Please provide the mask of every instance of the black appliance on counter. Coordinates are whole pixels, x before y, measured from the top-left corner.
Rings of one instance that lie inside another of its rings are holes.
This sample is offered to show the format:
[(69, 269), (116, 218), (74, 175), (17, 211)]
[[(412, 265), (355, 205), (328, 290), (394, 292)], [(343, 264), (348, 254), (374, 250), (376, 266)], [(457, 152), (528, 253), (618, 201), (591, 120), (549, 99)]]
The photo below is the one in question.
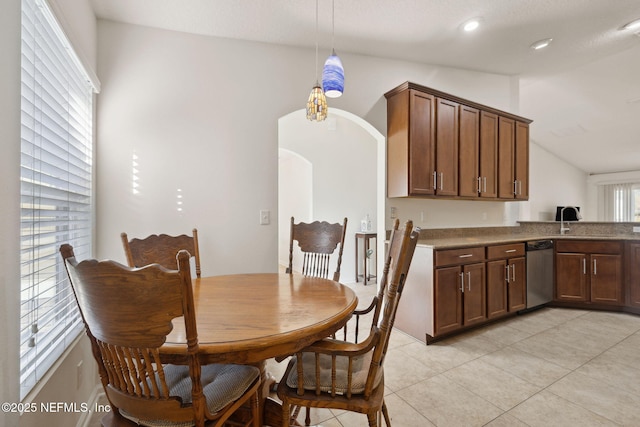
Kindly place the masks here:
[[(579, 218), (580, 207), (569, 206), (564, 210), (563, 219), (565, 221), (577, 221), (581, 218)], [(557, 206), (556, 211), (555, 221), (561, 221), (561, 212), (565, 207), (561, 206)]]

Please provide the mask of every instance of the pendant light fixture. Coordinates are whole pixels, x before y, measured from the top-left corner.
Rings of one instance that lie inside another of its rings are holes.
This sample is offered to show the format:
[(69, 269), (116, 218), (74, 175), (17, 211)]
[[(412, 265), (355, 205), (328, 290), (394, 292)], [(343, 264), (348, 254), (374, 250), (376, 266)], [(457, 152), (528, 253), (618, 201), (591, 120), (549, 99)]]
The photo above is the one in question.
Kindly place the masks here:
[(340, 97), (343, 93), (344, 89), (344, 69), (341, 60), (336, 54), (334, 46), (335, 32), (335, 13), (334, 0), (332, 0), (332, 52), (324, 64), (322, 77), (323, 89), (327, 97), (334, 98)]
[(313, 87), (308, 99), (306, 109), (306, 118), (312, 121), (322, 121), (326, 119), (328, 111), (326, 98), (322, 88), (319, 83), (318, 78), (318, 0), (316, 0), (316, 45), (315, 60), (316, 82), (314, 87)]

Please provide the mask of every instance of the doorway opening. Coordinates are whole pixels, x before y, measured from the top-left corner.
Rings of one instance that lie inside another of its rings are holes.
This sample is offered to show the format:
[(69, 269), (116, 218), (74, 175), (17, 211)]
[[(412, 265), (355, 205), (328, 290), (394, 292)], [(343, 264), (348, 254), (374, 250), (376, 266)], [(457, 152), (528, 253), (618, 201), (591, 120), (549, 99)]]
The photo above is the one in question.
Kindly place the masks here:
[(298, 110), (279, 118), (278, 125), (279, 161), (278, 194), (278, 255), (280, 265), (288, 265), (290, 219), (293, 215), (296, 222), (311, 222), (316, 220), (341, 223), (344, 217), (348, 218), (347, 232), (341, 270), (341, 283), (355, 283), (355, 232), (360, 231), (362, 219), (369, 215), (373, 229), (378, 235), (376, 251), (377, 265), (381, 265), (384, 252), (385, 228), (385, 203), (386, 161), (385, 138), (379, 131), (363, 119), (349, 112), (333, 108), (325, 121), (320, 123), (307, 121), (304, 110)]

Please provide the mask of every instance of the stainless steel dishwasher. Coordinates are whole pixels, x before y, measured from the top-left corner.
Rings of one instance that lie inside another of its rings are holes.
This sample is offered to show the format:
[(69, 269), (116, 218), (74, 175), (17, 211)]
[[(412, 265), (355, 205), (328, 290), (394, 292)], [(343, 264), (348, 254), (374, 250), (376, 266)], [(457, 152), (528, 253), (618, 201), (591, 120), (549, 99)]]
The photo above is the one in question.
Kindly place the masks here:
[(527, 299), (526, 310), (532, 310), (553, 300), (554, 269), (553, 240), (539, 240), (526, 243), (527, 288)]

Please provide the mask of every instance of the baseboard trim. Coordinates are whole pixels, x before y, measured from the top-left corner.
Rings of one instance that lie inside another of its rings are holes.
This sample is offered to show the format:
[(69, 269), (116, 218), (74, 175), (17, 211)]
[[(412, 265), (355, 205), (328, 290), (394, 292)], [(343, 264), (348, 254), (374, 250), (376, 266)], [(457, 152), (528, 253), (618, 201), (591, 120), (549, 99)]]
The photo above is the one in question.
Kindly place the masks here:
[[(97, 384), (94, 388), (89, 397), (88, 402), (91, 408), (96, 408), (98, 402), (100, 398), (104, 397), (104, 392), (103, 388), (101, 384)], [(81, 416), (76, 425), (76, 427), (94, 427), (89, 424), (94, 414), (93, 410), (86, 412), (82, 413)]]

